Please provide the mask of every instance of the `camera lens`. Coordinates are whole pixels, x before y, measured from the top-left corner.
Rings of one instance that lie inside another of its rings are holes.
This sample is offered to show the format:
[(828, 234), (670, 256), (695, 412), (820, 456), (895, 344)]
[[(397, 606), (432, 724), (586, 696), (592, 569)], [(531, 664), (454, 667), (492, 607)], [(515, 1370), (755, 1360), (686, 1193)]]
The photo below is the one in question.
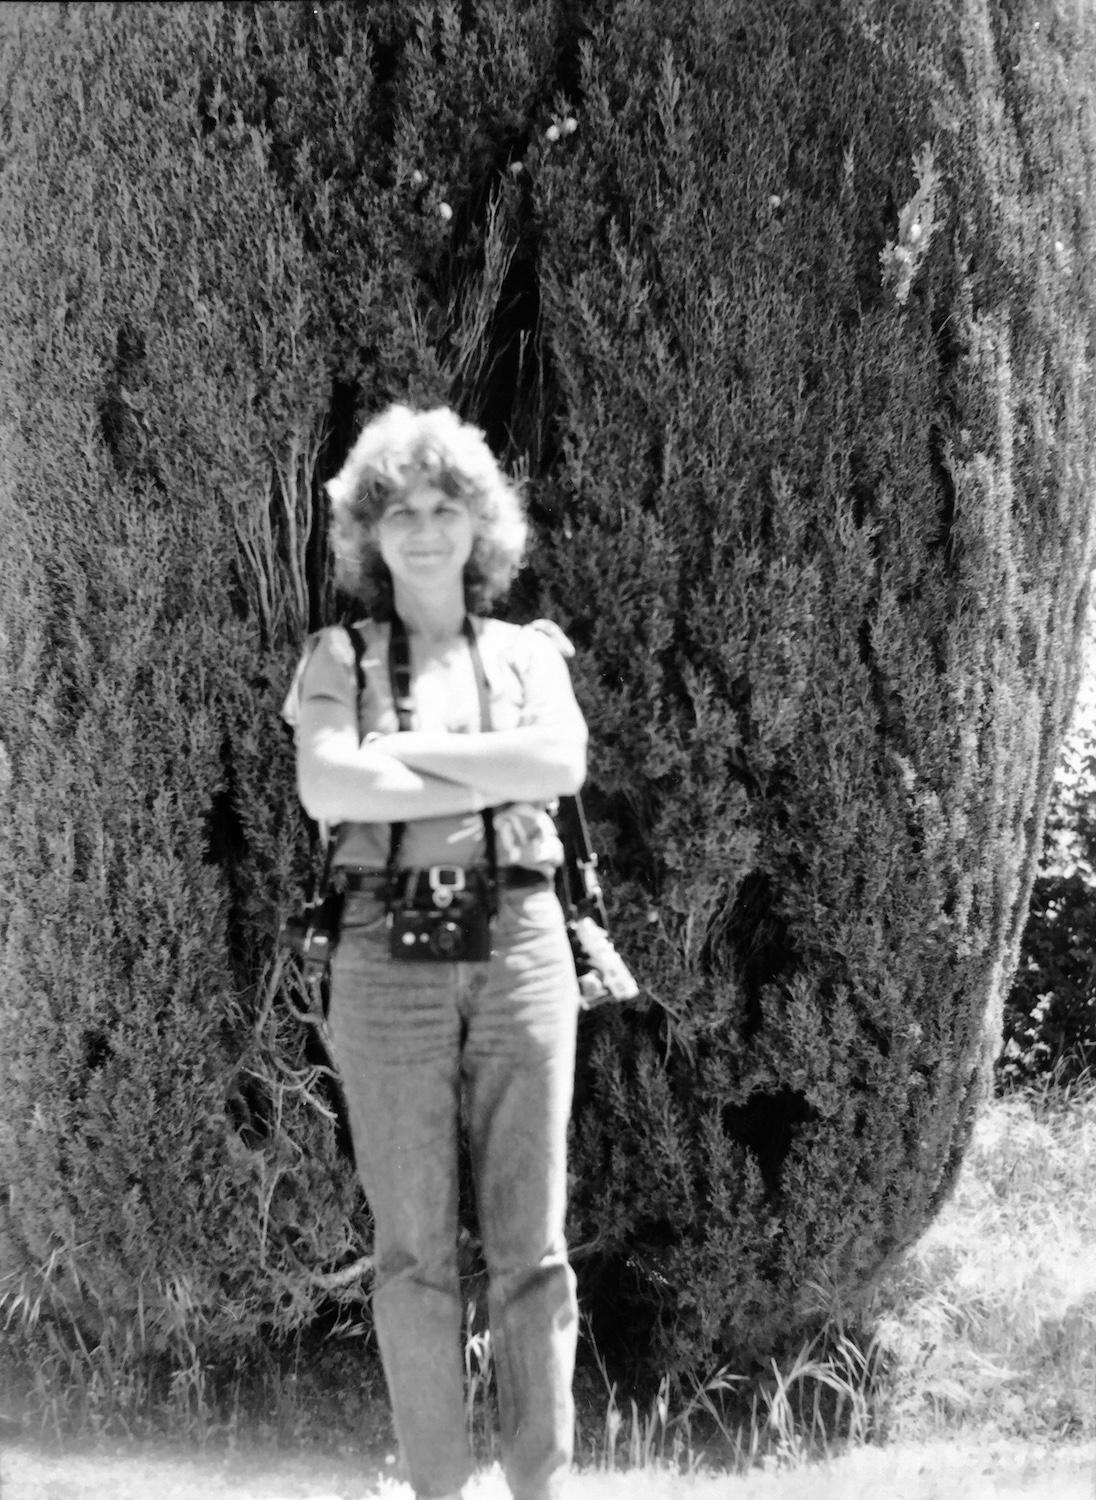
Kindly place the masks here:
[(431, 946), (434, 952), (441, 957), (452, 959), (458, 957), (464, 947), (463, 934), (460, 927), (452, 921), (446, 921), (438, 924), (431, 935)]

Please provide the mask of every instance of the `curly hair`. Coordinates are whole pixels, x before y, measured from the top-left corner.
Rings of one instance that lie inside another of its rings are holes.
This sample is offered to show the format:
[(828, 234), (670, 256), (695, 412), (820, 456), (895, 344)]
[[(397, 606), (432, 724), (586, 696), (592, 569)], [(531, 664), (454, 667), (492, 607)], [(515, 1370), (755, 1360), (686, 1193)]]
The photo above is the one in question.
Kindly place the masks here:
[(392, 580), (376, 541), (375, 528), (389, 502), (425, 480), (450, 497), (463, 499), (469, 506), (474, 526), (474, 545), (464, 573), (465, 603), (471, 613), (485, 613), (505, 591), (521, 566), (529, 530), (518, 485), (503, 473), (479, 429), (463, 421), (446, 406), (421, 411), (396, 403), (366, 423), (336, 476), (324, 486), (330, 499), (336, 584), (366, 605), (375, 619), (389, 618), (393, 608)]

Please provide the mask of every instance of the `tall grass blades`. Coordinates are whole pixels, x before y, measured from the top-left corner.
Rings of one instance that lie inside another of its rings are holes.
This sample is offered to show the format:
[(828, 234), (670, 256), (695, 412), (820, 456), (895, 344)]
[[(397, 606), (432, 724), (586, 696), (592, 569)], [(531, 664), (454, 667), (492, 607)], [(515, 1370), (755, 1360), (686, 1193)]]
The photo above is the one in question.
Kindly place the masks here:
[(887, 1430), (894, 1435), (990, 1426), (1024, 1437), (1090, 1438), (1096, 1435), (1096, 1155), (1096, 1094), (1090, 1086), (1010, 1097), (988, 1109), (978, 1123), (955, 1198), (877, 1297), (878, 1337), (892, 1364)]
[(1096, 1436), (1096, 1238), (1096, 1087), (1087, 1086), (1017, 1095), (991, 1104), (980, 1119), (955, 1194), (934, 1225), (878, 1287), (861, 1320), (869, 1332), (855, 1335), (835, 1313), (820, 1335), (788, 1358), (749, 1375), (727, 1363), (708, 1376), (663, 1381), (646, 1403), (621, 1396), (585, 1322), (584, 1343), (602, 1384), (600, 1402), (589, 1394), (581, 1425), (583, 1462), (601, 1470), (795, 1469), (869, 1443), (930, 1443), (940, 1440), (1020, 1439), (1034, 1444), (1089, 1440)]
[(493, 1457), (497, 1447), (494, 1416), (495, 1367), (491, 1332), (481, 1307), (475, 1299), (468, 1301), (465, 1312), (464, 1358), (465, 1378), (465, 1419), (470, 1445), (475, 1453), (486, 1461)]

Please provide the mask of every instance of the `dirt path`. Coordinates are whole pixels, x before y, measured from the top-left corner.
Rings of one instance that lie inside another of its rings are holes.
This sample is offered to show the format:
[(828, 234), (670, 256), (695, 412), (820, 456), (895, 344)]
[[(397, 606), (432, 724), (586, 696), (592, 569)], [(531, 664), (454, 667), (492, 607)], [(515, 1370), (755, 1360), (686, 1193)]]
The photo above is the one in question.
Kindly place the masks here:
[[(1096, 1500), (1096, 1455), (1092, 1446), (1028, 1447), (1015, 1442), (955, 1442), (859, 1449), (832, 1463), (791, 1471), (757, 1473), (746, 1477), (717, 1474), (682, 1476), (655, 1469), (617, 1473), (586, 1472), (574, 1475), (566, 1500), (1012, 1500)], [(258, 1451), (212, 1456), (141, 1447), (55, 1450), (14, 1443), (0, 1457), (0, 1500), (374, 1500), (410, 1500), (410, 1490), (382, 1472), (364, 1470), (360, 1460)], [(508, 1500), (508, 1491), (498, 1471), (478, 1475), (468, 1489), (468, 1500)]]

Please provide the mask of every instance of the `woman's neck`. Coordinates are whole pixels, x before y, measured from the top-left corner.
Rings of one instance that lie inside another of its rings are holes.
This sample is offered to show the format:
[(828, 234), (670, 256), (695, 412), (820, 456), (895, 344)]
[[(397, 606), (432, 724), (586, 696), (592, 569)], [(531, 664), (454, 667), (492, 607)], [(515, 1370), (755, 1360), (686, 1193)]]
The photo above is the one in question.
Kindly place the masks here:
[(394, 608), (410, 636), (436, 641), (444, 641), (460, 636), (467, 611), (463, 596), (455, 598), (449, 595), (438, 598), (424, 598), (397, 587), (394, 599)]

